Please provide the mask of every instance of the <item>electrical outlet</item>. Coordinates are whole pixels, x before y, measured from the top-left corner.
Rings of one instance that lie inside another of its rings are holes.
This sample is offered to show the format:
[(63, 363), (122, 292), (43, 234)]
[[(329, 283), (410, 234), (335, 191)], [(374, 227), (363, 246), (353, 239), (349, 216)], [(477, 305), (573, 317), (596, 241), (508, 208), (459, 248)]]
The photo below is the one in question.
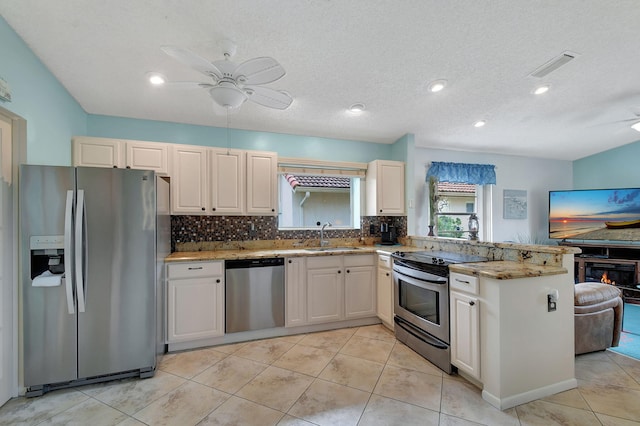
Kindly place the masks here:
[(556, 304), (557, 304), (554, 300), (554, 296), (552, 295), (547, 295), (548, 303), (548, 312), (556, 311)]

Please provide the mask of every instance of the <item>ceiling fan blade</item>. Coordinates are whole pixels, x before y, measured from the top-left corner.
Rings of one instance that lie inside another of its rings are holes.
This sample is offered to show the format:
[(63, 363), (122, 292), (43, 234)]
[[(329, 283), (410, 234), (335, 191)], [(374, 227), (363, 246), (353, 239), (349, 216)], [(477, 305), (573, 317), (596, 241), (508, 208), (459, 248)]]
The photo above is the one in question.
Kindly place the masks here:
[(244, 84), (256, 85), (257, 84), (265, 84), (273, 82), (283, 77), (286, 73), (284, 69), (275, 59), (268, 57), (259, 57), (244, 62), (237, 66), (234, 73), (238, 82)]
[(599, 123), (588, 127), (596, 127), (608, 125), (611, 125), (619, 123), (631, 122), (636, 121), (640, 121), (640, 117), (637, 117), (633, 118), (621, 120), (618, 120), (601, 123)]
[(214, 65), (209, 61), (202, 57), (186, 49), (175, 46), (162, 46), (161, 49), (168, 55), (179, 61), (184, 63), (196, 70), (217, 80), (222, 79), (222, 72)]
[(288, 108), (291, 104), (293, 100), (291, 96), (284, 92), (261, 86), (245, 86), (244, 90), (247, 94), (249, 100), (261, 105), (268, 107), (282, 110)]
[(184, 81), (186, 82), (169, 82), (165, 83), (165, 87), (173, 89), (202, 89), (200, 88), (209, 89), (215, 86), (208, 83), (194, 82), (190, 82)]

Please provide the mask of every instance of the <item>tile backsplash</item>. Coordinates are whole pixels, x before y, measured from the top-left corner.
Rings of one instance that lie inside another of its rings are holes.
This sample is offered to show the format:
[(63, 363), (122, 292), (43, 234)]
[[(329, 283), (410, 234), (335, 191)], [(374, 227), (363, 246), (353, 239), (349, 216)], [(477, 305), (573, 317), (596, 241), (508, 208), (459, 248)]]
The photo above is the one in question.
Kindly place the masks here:
[[(320, 227), (316, 230), (278, 230), (276, 216), (213, 216), (181, 215), (179, 216), (171, 216), (171, 243), (172, 251), (179, 251), (190, 250), (182, 247), (191, 243), (222, 242), (262, 240), (297, 240), (318, 239)], [(395, 226), (398, 238), (406, 237), (407, 223), (407, 216), (362, 216), (360, 229), (345, 229), (325, 228), (326, 238), (356, 239), (365, 238), (381, 238), (381, 224), (386, 223), (390, 226)]]

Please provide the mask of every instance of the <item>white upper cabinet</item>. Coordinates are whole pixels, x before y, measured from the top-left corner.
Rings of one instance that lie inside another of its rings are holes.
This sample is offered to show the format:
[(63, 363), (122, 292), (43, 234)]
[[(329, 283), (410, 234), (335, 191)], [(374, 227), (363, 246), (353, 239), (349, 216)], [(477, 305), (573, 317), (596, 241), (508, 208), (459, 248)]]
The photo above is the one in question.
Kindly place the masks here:
[(172, 214), (207, 214), (208, 199), (207, 198), (207, 159), (208, 151), (206, 148), (182, 145), (174, 145), (172, 151), (171, 201), (172, 207)]
[(182, 215), (277, 215), (277, 154), (273, 152), (251, 151), (140, 141), (79, 136), (72, 138), (73, 166), (143, 169), (155, 171), (158, 175), (171, 177), (171, 214)]
[(132, 141), (125, 141), (126, 155), (125, 154), (126, 167), (131, 169), (154, 170), (157, 174), (165, 176), (169, 174), (169, 145), (163, 143)]
[(172, 149), (172, 214), (242, 215), (246, 214), (275, 215), (277, 199), (277, 153), (202, 147), (198, 146), (176, 145)]
[(87, 137), (74, 137), (72, 140), (73, 162), (73, 166), (94, 167), (119, 168), (124, 167), (124, 147), (122, 141), (114, 139)]
[(238, 150), (216, 149), (211, 149), (209, 159), (209, 170), (210, 174), (209, 187), (210, 210), (209, 213), (222, 215), (227, 214), (242, 214), (244, 210), (245, 180), (245, 151)]
[(165, 143), (90, 137), (74, 137), (72, 141), (73, 159), (73, 166), (120, 168), (126, 167), (131, 169), (152, 170), (158, 174), (165, 176), (169, 175), (169, 145)]
[(395, 216), (405, 215), (405, 166), (404, 162), (385, 160), (376, 160), (369, 163), (366, 176), (366, 216)]
[(272, 152), (247, 151), (247, 200), (246, 211), (248, 214), (261, 215), (277, 215), (277, 154)]

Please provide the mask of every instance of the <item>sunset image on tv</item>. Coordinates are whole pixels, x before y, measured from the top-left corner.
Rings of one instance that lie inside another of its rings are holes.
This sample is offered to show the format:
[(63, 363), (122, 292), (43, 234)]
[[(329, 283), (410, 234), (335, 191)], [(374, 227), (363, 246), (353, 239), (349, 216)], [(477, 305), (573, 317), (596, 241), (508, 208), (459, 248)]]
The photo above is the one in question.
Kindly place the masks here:
[[(613, 239), (620, 234), (613, 231), (640, 228), (640, 189), (633, 189), (580, 190), (558, 191), (549, 191), (549, 238), (560, 239), (578, 238), (589, 239)], [(608, 233), (604, 231), (612, 231)]]

